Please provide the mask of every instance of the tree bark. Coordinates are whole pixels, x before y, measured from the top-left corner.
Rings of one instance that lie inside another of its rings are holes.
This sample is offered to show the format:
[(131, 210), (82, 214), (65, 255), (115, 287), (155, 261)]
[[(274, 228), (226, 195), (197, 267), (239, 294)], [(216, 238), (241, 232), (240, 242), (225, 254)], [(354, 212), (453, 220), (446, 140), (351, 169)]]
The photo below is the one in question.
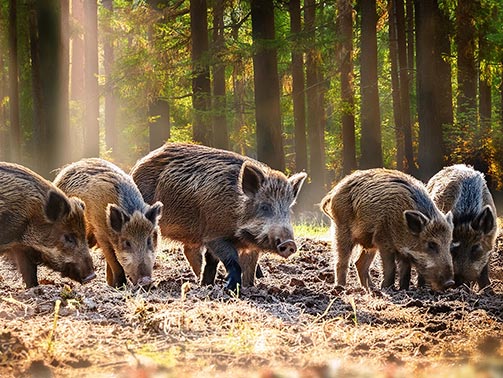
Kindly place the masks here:
[(19, 111), (19, 85), (18, 62), (18, 52), (17, 33), (16, 29), (17, 25), (17, 0), (9, 0), (9, 101), (10, 123), (10, 160), (15, 161), (19, 161), (21, 157), (21, 131)]
[(272, 0), (251, 0), (252, 33), (254, 48), (253, 62), (254, 72), (255, 104), (257, 148), (257, 158), (273, 168), (284, 171), (285, 166), (280, 108), (280, 101), (279, 80), (277, 68), (277, 56), (276, 47), (270, 45), (275, 40), (274, 9)]
[(225, 46), (224, 35), (224, 0), (214, 0), (213, 11), (213, 54), (215, 62), (213, 65), (213, 124), (214, 146), (223, 149), (229, 149), (229, 140), (227, 126), (226, 92), (225, 71), (225, 64), (222, 58)]
[(192, 45), (192, 68), (193, 72), (192, 87), (193, 92), (192, 97), (192, 101), (194, 110), (193, 129), (193, 141), (207, 145), (213, 145), (212, 125), (210, 115), (211, 99), (210, 95), (211, 91), (209, 66), (208, 59), (208, 36), (207, 5), (206, 0), (190, 0), (190, 18)]
[(341, 79), (342, 124), (343, 154), (343, 173), (348, 174), (357, 168), (356, 155), (355, 125), (354, 102), (353, 61), (353, 10), (350, 0), (337, 0), (338, 16), (338, 21), (340, 37), (340, 41), (338, 45), (338, 55)]
[(360, 168), (365, 169), (376, 167), (381, 167), (383, 164), (381, 134), (379, 100), (377, 74), (377, 42), (376, 27), (377, 21), (376, 4), (376, 0), (362, 0), (360, 4), (361, 11), (361, 99), (363, 106), (361, 106), (361, 151)]
[(70, 41), (69, 26), (70, 0), (60, 0), (60, 45), (59, 56), (58, 58), (60, 62), (60, 114), (61, 140), (66, 142), (61, 147), (61, 154), (60, 159), (63, 164), (69, 164), (72, 160), (72, 149), (67, 142), (71, 140), (70, 125), (69, 100), (69, 82), (70, 48), (69, 50)]
[[(419, 175), (423, 180), (427, 180), (444, 166), (445, 145), (443, 137), (443, 130), (446, 124), (452, 124), (452, 97), (450, 64), (443, 59), (444, 55), (449, 56), (450, 48), (448, 32), (449, 28), (449, 23), (446, 17), (441, 12), (438, 6), (437, 0), (415, 0), (416, 41), (417, 51), (416, 59), (417, 71), (417, 84), (419, 131), (419, 149), (418, 153), (419, 169)], [(442, 80), (437, 79), (442, 76)]]
[(97, 27), (97, 4), (96, 0), (86, 0), (84, 3), (85, 25), (85, 36), (84, 40), (85, 50), (85, 68), (84, 72), (85, 80), (85, 113), (84, 117), (85, 121), (84, 136), (84, 157), (98, 157), (100, 140), (99, 133), (99, 101), (98, 82), (97, 78), (98, 74), (98, 50)]
[(149, 116), (154, 119), (150, 121), (149, 128), (149, 147), (151, 151), (160, 147), (170, 138), (170, 131), (171, 127), (170, 118), (170, 107), (169, 103), (165, 100), (158, 98), (154, 103), (150, 105), (149, 110)]
[[(113, 42), (110, 38), (105, 38), (103, 45), (103, 55), (104, 74), (106, 79), (104, 96), (105, 114), (104, 120), (105, 132), (105, 141), (106, 149), (111, 151), (112, 156), (116, 155), (117, 151), (117, 143), (118, 137), (116, 127), (116, 119), (117, 109), (115, 97), (115, 86), (113, 82), (112, 77), (114, 62), (114, 49)], [(102, 0), (102, 5), (108, 12), (113, 13), (113, 0)]]
[[(303, 53), (296, 47), (294, 42), (291, 55), (292, 63), (292, 94), (294, 117), (295, 157), (295, 166), (297, 171), (304, 171), (308, 169), (307, 152), (306, 123), (305, 79), (304, 74)], [(301, 20), (301, 15), (300, 0), (292, 0), (289, 2), (290, 22), (291, 33), (294, 40), (298, 39), (302, 31)]]

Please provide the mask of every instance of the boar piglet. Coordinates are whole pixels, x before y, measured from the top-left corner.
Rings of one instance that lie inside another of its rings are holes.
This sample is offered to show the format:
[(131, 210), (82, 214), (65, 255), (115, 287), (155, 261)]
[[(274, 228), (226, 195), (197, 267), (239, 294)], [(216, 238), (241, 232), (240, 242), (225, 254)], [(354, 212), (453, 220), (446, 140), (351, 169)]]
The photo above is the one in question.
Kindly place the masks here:
[(336, 259), (335, 272), (338, 285), (345, 286), (348, 265), (353, 248), (358, 244), (362, 246), (363, 250), (356, 264), (361, 284), (366, 287), (373, 286), (369, 274), (369, 267), (378, 249), (382, 260), (384, 278), (381, 286), (385, 288), (394, 286), (396, 267), (395, 258), (400, 262), (400, 289), (407, 289), (410, 281), (410, 264), (415, 265), (416, 269), (435, 290), (441, 290), (454, 285), (452, 259), (450, 253), (450, 247), (453, 226), (451, 213), (444, 215), (431, 200), (424, 185), (419, 181), (408, 175), (398, 171), (379, 168), (357, 171), (345, 177), (326, 195), (321, 204), (322, 210), (332, 219), (333, 239), (332, 243)]
[(201, 284), (213, 284), (218, 260), (222, 261), (228, 273), (226, 288), (234, 290), (239, 283), (249, 287), (254, 284), (255, 275), (260, 275), (257, 265), (259, 251), (268, 251), (287, 257), (297, 251), (290, 216), (291, 209), (306, 177), (306, 173), (299, 173), (287, 178), (284, 174), (254, 160), (232, 152), (191, 144), (168, 143), (138, 161), (131, 173), (146, 201), (150, 203), (159, 200), (164, 204), (160, 225), (163, 236), (182, 242), (184, 246), (184, 253), (196, 276), (201, 276), (203, 258), (201, 252), (206, 247), (206, 262), (201, 279)]
[(27, 289), (38, 285), (37, 272), (37, 264), (41, 263), (80, 283), (86, 283), (95, 277), (92, 259), (87, 245), (84, 214), (84, 203), (78, 198), (68, 197), (51, 183), (34, 172), (20, 165), (10, 163), (0, 162), (0, 253), (7, 252), (14, 258), (21, 273)]
[(101, 248), (106, 260), (106, 276), (107, 282), (110, 286), (119, 287), (127, 283), (127, 277), (135, 285), (146, 286), (152, 284), (152, 273), (157, 245), (158, 235), (158, 222), (162, 208), (162, 203), (157, 203), (150, 205), (146, 204), (131, 177), (115, 165), (102, 159), (92, 158), (81, 160), (71, 164), (62, 169), (53, 183), (69, 195), (79, 196), (86, 204), (87, 235), (91, 244), (95, 243)]
[(465, 165), (455, 165), (445, 168), (432, 177), (428, 183), (427, 188), (437, 206), (444, 212), (452, 211), (454, 227), (451, 250), (454, 268), (454, 276), (456, 285), (465, 284), (469, 285), (473, 282), (477, 282), (480, 289), (490, 285), (489, 272), (489, 264), (491, 253), (494, 247), (497, 234), (496, 209), (491, 195), (487, 187), (483, 174)]

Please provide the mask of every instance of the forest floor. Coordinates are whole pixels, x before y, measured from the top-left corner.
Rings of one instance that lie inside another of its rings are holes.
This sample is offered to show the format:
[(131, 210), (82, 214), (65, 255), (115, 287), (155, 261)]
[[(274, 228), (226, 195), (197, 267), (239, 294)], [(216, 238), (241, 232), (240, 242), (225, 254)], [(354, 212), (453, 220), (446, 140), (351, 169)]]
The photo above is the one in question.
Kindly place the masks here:
[[(299, 251), (287, 260), (270, 255), (262, 255), (260, 264), (265, 275), (254, 288), (243, 288), (239, 299), (222, 291), (224, 274), (220, 270), (216, 285), (199, 288), (179, 247), (166, 248), (159, 254), (154, 272), (155, 286), (148, 292), (116, 290), (107, 286), (104, 277), (104, 261), (98, 250), (93, 251), (98, 277), (93, 282), (82, 286), (44, 268), (39, 271), (40, 286), (26, 291), (19, 275), (10, 263), (0, 259), (0, 377), (261, 377), (387, 377), (503, 377), (503, 237), (501, 234), (492, 261), (491, 274), (495, 296), (459, 288), (436, 294), (424, 289), (401, 291), (386, 290), (368, 293), (360, 288), (353, 266), (350, 270), (347, 290), (335, 289), (330, 242), (325, 239), (298, 238)], [(381, 277), (380, 263), (377, 258), (372, 270), (373, 281), (379, 285)]]

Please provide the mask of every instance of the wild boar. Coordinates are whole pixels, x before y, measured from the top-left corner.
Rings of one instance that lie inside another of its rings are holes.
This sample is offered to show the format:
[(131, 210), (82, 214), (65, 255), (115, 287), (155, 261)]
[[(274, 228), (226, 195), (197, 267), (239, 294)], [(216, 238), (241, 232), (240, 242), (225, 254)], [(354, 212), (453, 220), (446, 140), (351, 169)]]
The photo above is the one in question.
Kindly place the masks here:
[(148, 204), (160, 199), (164, 204), (160, 225), (163, 236), (182, 242), (184, 246), (184, 253), (196, 276), (200, 278), (202, 267), (201, 250), (207, 249), (206, 262), (201, 280), (202, 284), (213, 284), (218, 260), (222, 261), (228, 273), (226, 287), (234, 291), (238, 285), (251, 286), (254, 282), (259, 251), (268, 251), (287, 257), (297, 251), (290, 218), (291, 209), (306, 177), (306, 173), (297, 173), (288, 178), (282, 173), (252, 159), (232, 152), (191, 144), (167, 143), (138, 161), (130, 173)]
[(352, 251), (357, 243), (365, 249), (356, 263), (361, 284), (366, 287), (373, 286), (369, 274), (369, 267), (378, 249), (382, 260), (384, 278), (381, 287), (385, 288), (394, 286), (396, 268), (395, 259), (399, 260), (401, 265), (399, 285), (401, 289), (407, 289), (410, 281), (410, 264), (415, 265), (416, 269), (435, 290), (441, 290), (454, 285), (452, 259), (450, 253), (450, 245), (452, 237), (452, 213), (444, 215), (431, 200), (424, 185), (413, 177), (398, 171), (378, 168), (354, 172), (343, 179), (323, 198), (321, 205), (322, 211), (331, 218), (334, 233), (333, 244), (336, 260), (335, 272), (338, 285), (345, 286), (348, 265)]
[(85, 228), (84, 203), (77, 198), (68, 197), (50, 182), (29, 169), (17, 164), (0, 162), (0, 254), (9, 253), (15, 260), (23, 278), (26, 287), (30, 288), (38, 285), (37, 272), (37, 265), (41, 263), (80, 283), (86, 283), (95, 277), (92, 259), (87, 244)]
[(497, 234), (496, 209), (491, 195), (487, 187), (483, 174), (465, 165), (454, 165), (443, 169), (431, 178), (427, 184), (427, 188), (434, 201), (441, 211), (446, 212), (450, 211), (453, 215), (454, 230), (451, 250), (454, 269), (454, 278), (456, 285), (469, 284), (476, 281), (480, 289), (490, 285), (489, 272), (490, 257), (495, 244)]
[(69, 195), (78, 196), (86, 203), (87, 235), (92, 244), (96, 243), (101, 249), (106, 259), (106, 276), (107, 282), (110, 286), (119, 287), (127, 283), (128, 277), (133, 284), (142, 286), (150, 285), (152, 281), (152, 274), (159, 231), (158, 222), (162, 209), (162, 205), (159, 201), (151, 205), (146, 204), (131, 177), (114, 164), (99, 158), (88, 158), (71, 164), (63, 168), (54, 180), (54, 184)]

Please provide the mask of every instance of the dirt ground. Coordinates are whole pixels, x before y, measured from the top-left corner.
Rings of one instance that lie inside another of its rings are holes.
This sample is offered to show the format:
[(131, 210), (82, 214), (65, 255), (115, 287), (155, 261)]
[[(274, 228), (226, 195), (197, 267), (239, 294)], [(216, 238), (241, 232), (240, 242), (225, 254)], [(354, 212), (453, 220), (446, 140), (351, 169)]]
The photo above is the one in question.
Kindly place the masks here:
[[(20, 277), (10, 263), (0, 259), (0, 377), (259, 377), (263, 378), (282, 377), (503, 377), (503, 238), (501, 234), (492, 261), (492, 279), (495, 296), (459, 288), (436, 294), (424, 289), (367, 293), (359, 287), (353, 266), (350, 273), (347, 290), (343, 292), (335, 288), (330, 243), (324, 240), (299, 239), (300, 250), (287, 260), (269, 255), (262, 256), (260, 262), (265, 275), (254, 288), (243, 288), (239, 299), (222, 291), (224, 274), (220, 270), (217, 282), (213, 287), (198, 287), (179, 248), (172, 246), (158, 255), (155, 271), (155, 285), (150, 291), (116, 290), (107, 286), (104, 277), (104, 262), (98, 250), (93, 252), (98, 278), (91, 283), (81, 286), (43, 268), (39, 271), (40, 287), (25, 291)], [(374, 282), (380, 284), (380, 268), (378, 260), (372, 268)]]

